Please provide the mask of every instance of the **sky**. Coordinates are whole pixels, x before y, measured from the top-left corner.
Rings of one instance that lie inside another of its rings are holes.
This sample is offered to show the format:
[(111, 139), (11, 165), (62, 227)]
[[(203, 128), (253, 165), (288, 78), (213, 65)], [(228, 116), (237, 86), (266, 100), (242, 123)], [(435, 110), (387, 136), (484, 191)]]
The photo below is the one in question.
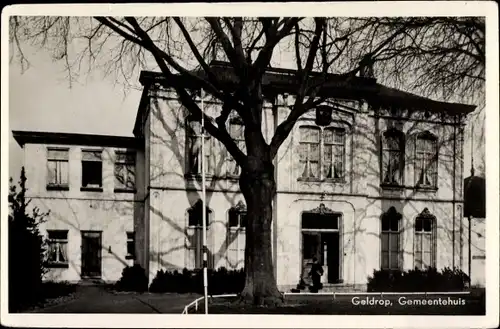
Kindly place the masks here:
[(121, 85), (115, 85), (111, 77), (104, 79), (94, 74), (71, 86), (61, 63), (54, 63), (47, 52), (30, 50), (27, 54), (31, 67), (23, 73), (19, 65), (13, 62), (9, 67), (9, 175), (16, 178), (22, 165), (22, 150), (12, 136), (11, 130), (22, 130), (55, 132), (84, 133), (110, 135), (131, 136), (141, 94), (140, 90), (132, 89), (125, 91)]
[[(111, 135), (131, 136), (141, 94), (138, 81), (139, 77), (133, 77), (137, 83), (137, 87), (133, 89), (125, 89), (121, 84), (116, 84), (112, 77), (103, 77), (97, 72), (81, 76), (78, 82), (70, 86), (67, 76), (63, 69), (62, 62), (53, 62), (48, 52), (26, 47), (25, 52), (31, 65), (29, 69), (23, 72), (17, 62), (12, 62), (9, 68), (9, 175), (17, 179), (23, 159), (22, 150), (12, 137), (11, 130), (23, 130), (57, 132), (66, 132)], [(470, 174), (470, 124), (466, 128), (464, 170), (464, 178)], [(479, 140), (474, 143), (474, 149), (479, 150)], [(480, 152), (475, 155), (476, 163), (479, 163)], [(480, 174), (476, 168), (476, 174)]]

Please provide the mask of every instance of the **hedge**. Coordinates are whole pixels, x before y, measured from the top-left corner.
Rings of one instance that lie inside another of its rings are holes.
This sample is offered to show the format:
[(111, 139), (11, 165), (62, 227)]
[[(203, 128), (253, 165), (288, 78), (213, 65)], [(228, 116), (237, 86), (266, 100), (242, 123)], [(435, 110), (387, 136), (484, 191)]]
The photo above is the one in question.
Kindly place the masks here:
[(367, 291), (372, 292), (435, 292), (440, 291), (444, 292), (453, 291), (464, 291), (469, 285), (469, 277), (461, 270), (457, 268), (452, 269), (447, 267), (440, 271), (432, 267), (424, 270), (416, 269), (406, 271), (396, 270), (374, 270), (373, 275), (368, 277)]

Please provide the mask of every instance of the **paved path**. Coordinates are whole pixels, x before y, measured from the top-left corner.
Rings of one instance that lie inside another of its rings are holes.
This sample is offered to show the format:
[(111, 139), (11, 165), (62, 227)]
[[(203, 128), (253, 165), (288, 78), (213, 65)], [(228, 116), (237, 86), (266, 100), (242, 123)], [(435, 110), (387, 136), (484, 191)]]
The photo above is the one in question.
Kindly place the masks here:
[(136, 293), (115, 293), (98, 286), (82, 286), (77, 288), (74, 299), (58, 304), (32, 311), (38, 313), (137, 313), (161, 313), (173, 313), (180, 314), (186, 304), (188, 304), (200, 296), (195, 294), (158, 294), (146, 293), (142, 294)]

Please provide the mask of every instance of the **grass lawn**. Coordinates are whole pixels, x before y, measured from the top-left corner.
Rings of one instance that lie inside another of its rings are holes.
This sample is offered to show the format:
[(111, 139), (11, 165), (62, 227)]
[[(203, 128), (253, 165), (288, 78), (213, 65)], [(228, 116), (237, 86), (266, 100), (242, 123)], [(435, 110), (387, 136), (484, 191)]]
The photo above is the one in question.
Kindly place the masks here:
[[(442, 295), (420, 296), (410, 295), (384, 296), (384, 297), (369, 295), (338, 296), (334, 299), (332, 295), (286, 295), (284, 304), (279, 307), (257, 307), (238, 304), (235, 298), (212, 299), (209, 303), (209, 314), (277, 314), (352, 315), (485, 315), (485, 297), (483, 292), (482, 294), (460, 295)], [(197, 313), (203, 313), (204, 308), (200, 307)]]

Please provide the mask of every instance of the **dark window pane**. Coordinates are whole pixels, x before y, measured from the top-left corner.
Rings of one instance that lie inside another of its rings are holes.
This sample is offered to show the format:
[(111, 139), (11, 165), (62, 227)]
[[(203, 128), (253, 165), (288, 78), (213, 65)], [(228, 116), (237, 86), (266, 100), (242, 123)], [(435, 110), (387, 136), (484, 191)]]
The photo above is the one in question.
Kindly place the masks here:
[(427, 232), (431, 232), (432, 230), (432, 220), (427, 218), (423, 220), (423, 230)]
[(415, 225), (415, 229), (417, 232), (421, 232), (423, 228), (423, 222), (422, 224), (423, 219), (419, 218), (417, 218), (416, 221)]
[(68, 231), (64, 230), (52, 230), (48, 231), (48, 238), (51, 239), (57, 239), (66, 240)]
[(245, 212), (241, 212), (240, 215), (240, 227), (245, 228), (246, 228), (247, 224), (247, 213)]
[(229, 213), (229, 227), (237, 227), (238, 225), (239, 213), (237, 211), (231, 210)]
[(390, 227), (390, 221), (389, 216), (385, 215), (384, 215), (382, 219), (382, 231), (388, 231)]
[[(203, 215), (202, 212), (202, 204), (201, 202), (197, 202), (193, 208), (189, 209), (188, 214), (188, 225), (191, 226), (202, 226), (202, 222), (201, 220)], [(207, 206), (206, 211), (206, 224), (208, 227), (209, 223), (209, 218), (210, 210)]]
[(394, 217), (392, 217), (390, 221), (390, 230), (393, 231), (397, 231), (395, 232), (399, 231), (399, 219)]
[(89, 186), (100, 187), (102, 186), (102, 162), (98, 161), (82, 161), (82, 186), (85, 187)]
[(338, 221), (339, 215), (333, 214), (326, 214), (304, 213), (302, 216), (302, 227), (306, 229), (338, 229)]
[(199, 219), (198, 214), (196, 214), (193, 212), (189, 212), (189, 216), (188, 225), (191, 226), (195, 226), (199, 225), (198, 221)]

